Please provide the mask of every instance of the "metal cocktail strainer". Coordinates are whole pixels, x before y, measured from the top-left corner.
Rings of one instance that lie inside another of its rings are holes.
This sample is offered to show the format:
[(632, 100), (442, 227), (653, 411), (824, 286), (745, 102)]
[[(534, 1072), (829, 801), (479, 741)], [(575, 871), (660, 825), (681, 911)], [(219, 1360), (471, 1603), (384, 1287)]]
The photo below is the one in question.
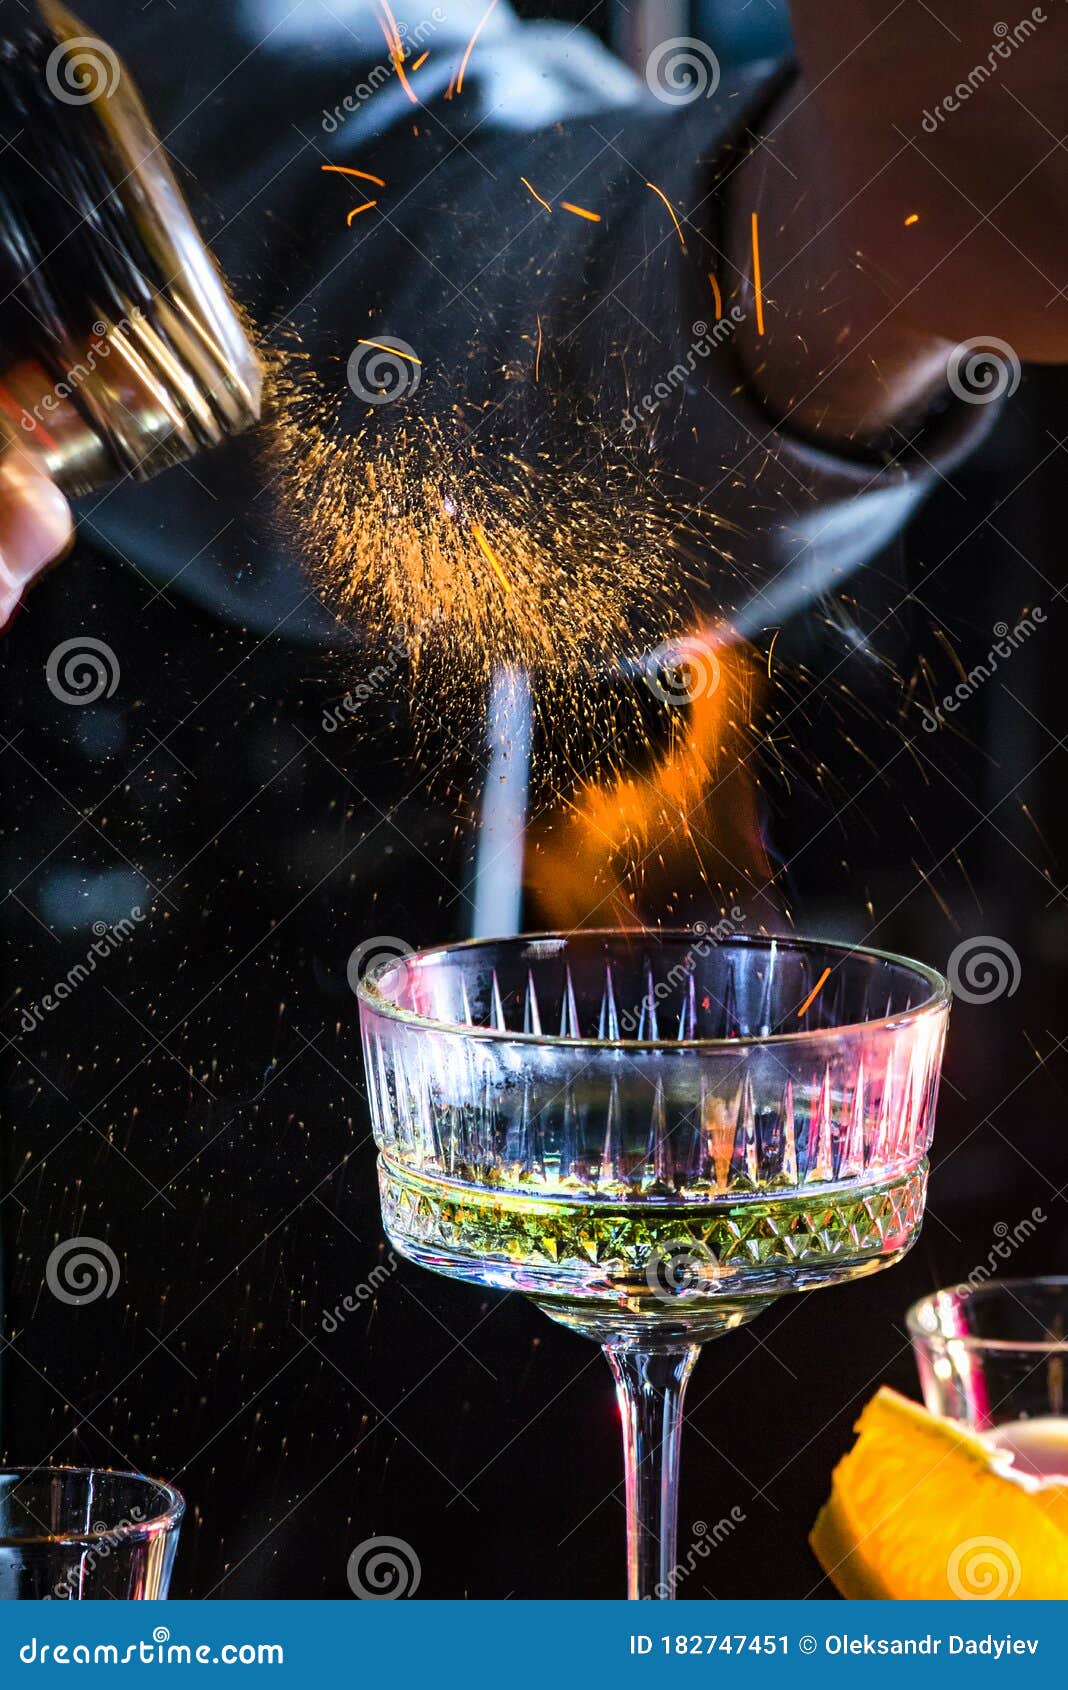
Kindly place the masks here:
[(143, 479), (244, 429), (259, 416), (260, 366), (221, 277), (196, 228), (129, 75), (114, 51), (52, 0), (42, 0), (0, 33), (0, 410), (9, 433), (27, 445), (68, 495), (83, 494), (125, 475)]

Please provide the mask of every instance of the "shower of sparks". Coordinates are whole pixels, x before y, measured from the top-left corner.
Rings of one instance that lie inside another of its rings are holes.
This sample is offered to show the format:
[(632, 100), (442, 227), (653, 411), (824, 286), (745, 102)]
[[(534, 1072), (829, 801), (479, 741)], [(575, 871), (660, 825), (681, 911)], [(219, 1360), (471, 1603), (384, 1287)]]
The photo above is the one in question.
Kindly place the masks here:
[(543, 336), (542, 325), (540, 315), (537, 315), (537, 342), (534, 369), (534, 380), (538, 383), (540, 376), (540, 366), (543, 342)]
[(919, 214), (913, 213), (905, 217), (904, 224), (905, 227), (909, 227), (918, 223), (919, 219)]
[(369, 200), (355, 207), (347, 213), (346, 222), (350, 227), (354, 218), (364, 212), (378, 205), (378, 200)]
[(567, 201), (561, 200), (560, 207), (576, 216), (594, 222), (602, 221), (601, 215)]
[(551, 214), (552, 210), (551, 206), (534, 188), (527, 178), (521, 176), (520, 180), (534, 198), (545, 210)]
[[(355, 418), (348, 383), (328, 381), (292, 328), (280, 325), (262, 347), (267, 362), (266, 425), (259, 436), (273, 495), (272, 512), (340, 626), (357, 624), (369, 639), (404, 648), (413, 675), (413, 722), (422, 737), (435, 732), (445, 707), (467, 713), (503, 665), (538, 675), (535, 709), (560, 740), (589, 732), (603, 745), (606, 719), (615, 709), (596, 684), (582, 685), (579, 676), (612, 674), (621, 650), (653, 650), (676, 624), (678, 595), (697, 585), (698, 553), (687, 507), (667, 494), (651, 496), (646, 473), (636, 474), (632, 457), (598, 457), (596, 474), (583, 472), (589, 441), (586, 425), (571, 439), (564, 416), (551, 458), (509, 426), (501, 439), (466, 431), (462, 390), (420, 388), (412, 401)], [(374, 337), (359, 342), (417, 365), (420, 359)], [(546, 324), (539, 366), (539, 408), (554, 398), (546, 389)], [(549, 757), (569, 757), (567, 746), (556, 744)]]
[(353, 176), (371, 183), (381, 188), (386, 186), (385, 181), (377, 176), (354, 167), (348, 167), (332, 164), (325, 164), (320, 167), (322, 171)]
[(510, 593), (512, 589), (496, 555), (490, 545), (481, 526), (476, 524), (471, 524), (471, 534), (480, 550), (486, 558), (498, 579), (504, 591)]
[(828, 965), (824, 970), (817, 982), (797, 1012), (797, 1019), (802, 1018), (808, 1010), (824, 986), (831, 973), (831, 969)]
[(713, 291), (715, 314), (715, 319), (718, 323), (722, 316), (722, 298), (720, 288), (714, 272), (709, 272), (708, 278)]
[(655, 193), (665, 206), (670, 216), (682, 248), (686, 252), (686, 243), (682, 228), (674, 209), (661, 189), (653, 182), (647, 181), (645, 185)]
[(497, 0), (490, 0), (490, 4), (480, 19), (469, 41), (462, 58), (456, 80), (455, 89), (457, 94), (462, 92), (465, 72), (473, 49), (484, 26), (497, 5)]
[(422, 360), (415, 355), (404, 352), (399, 347), (385, 344), (374, 340), (361, 338), (357, 340), (357, 344), (364, 345), (392, 354), (416, 365), (422, 365)]
[(751, 226), (755, 307), (757, 332), (762, 336), (764, 332), (763, 299), (760, 254), (758, 213), (754, 211), (751, 216)]

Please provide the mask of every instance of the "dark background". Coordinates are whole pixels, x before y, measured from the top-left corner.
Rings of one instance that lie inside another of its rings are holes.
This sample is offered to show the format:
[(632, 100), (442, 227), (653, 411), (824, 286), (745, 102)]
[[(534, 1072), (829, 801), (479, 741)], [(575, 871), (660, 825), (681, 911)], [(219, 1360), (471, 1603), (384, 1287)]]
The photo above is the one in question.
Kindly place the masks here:
[[(190, 1499), (172, 1594), (253, 1597), (349, 1596), (345, 1566), (354, 1545), (377, 1533), (406, 1539), (422, 1562), (421, 1597), (619, 1595), (623, 1578), (619, 1434), (607, 1371), (591, 1345), (551, 1325), (518, 1296), (486, 1295), (389, 1261), (382, 1238), (346, 959), (368, 933), (427, 943), (469, 932), (472, 805), (481, 779), (480, 724), (451, 723), (428, 766), (412, 753), (403, 684), (376, 697), (353, 732), (324, 734), (321, 713), (344, 693), (360, 663), (227, 628), (84, 545), (37, 590), (5, 641), (5, 1040), (10, 1041), (3, 1146), (3, 1459), (134, 1466), (176, 1481)], [(793, 787), (768, 779), (770, 836), (788, 868), (796, 926), (903, 950), (940, 966), (963, 937), (994, 935), (1017, 951), (1022, 975), (1014, 996), (953, 1010), (927, 1223), (914, 1254), (891, 1274), (789, 1301), (708, 1351), (691, 1386), (679, 1540), (739, 1508), (746, 1516), (679, 1594), (730, 1597), (827, 1595), (805, 1539), (861, 1405), (881, 1381), (916, 1392), (901, 1316), (917, 1294), (964, 1277), (1036, 1206), (1044, 1218), (1004, 1272), (1057, 1271), (1065, 1261), (1065, 763), (1064, 659), (1065, 377), (1030, 370), (986, 447), (934, 496), (897, 549), (782, 634), (778, 659), (808, 665), (811, 687), (790, 748)], [(989, 651), (993, 625), (1038, 604), (1047, 620), (939, 735), (924, 734), (885, 662), (909, 676), (923, 658), (951, 685), (950, 644), (968, 669)], [(113, 647), (123, 672), (114, 698), (74, 710), (48, 692), (43, 666), (55, 644), (84, 628)], [(116, 1293), (81, 1309), (60, 1305), (43, 1285), (54, 1243), (81, 1233), (107, 1240), (122, 1266)], [(19, 1016), (87, 953), (94, 920), (116, 921), (136, 903), (152, 913), (69, 1001), (26, 1034)], [(333, 1334), (322, 1322), (382, 1261), (391, 1271)]]

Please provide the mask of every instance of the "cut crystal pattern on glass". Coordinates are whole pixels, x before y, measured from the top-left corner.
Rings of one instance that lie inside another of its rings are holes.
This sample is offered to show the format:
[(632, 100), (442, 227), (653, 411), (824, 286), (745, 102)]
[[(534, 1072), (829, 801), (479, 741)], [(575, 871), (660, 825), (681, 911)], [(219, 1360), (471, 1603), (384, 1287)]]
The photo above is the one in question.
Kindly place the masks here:
[[(692, 1201), (818, 1184), (877, 1179), (926, 1155), (932, 1130), (945, 1017), (915, 1014), (923, 981), (890, 959), (842, 950), (821, 992), (807, 950), (795, 941), (710, 941), (616, 934), (467, 948), (404, 959), (381, 974), (376, 990), (400, 1013), (362, 1018), (373, 1116), (379, 1147), (400, 1165), (459, 1181), (520, 1192), (531, 1188), (582, 1199), (666, 1198)], [(830, 1016), (848, 1017), (848, 1040)]]
[(858, 1271), (865, 1260), (907, 1250), (920, 1227), (925, 1193), (926, 1163), (880, 1186), (780, 1198), (775, 1202), (684, 1208), (579, 1204), (479, 1191), (413, 1176), (383, 1159), (379, 1170), (383, 1217), (390, 1236), (427, 1249), (475, 1259), (480, 1280), (531, 1290), (542, 1271), (574, 1295), (603, 1288), (606, 1271), (619, 1290), (644, 1290), (651, 1264), (667, 1250), (684, 1251), (695, 1264), (688, 1291), (751, 1295), (792, 1288), (779, 1282), (785, 1273), (810, 1287), (836, 1276), (848, 1264)]

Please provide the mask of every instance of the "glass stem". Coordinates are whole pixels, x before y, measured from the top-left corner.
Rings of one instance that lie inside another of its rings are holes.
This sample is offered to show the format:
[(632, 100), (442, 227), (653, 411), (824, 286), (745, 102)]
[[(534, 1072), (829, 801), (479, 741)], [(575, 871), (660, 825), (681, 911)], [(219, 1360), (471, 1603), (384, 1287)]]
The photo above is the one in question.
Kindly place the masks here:
[(602, 1347), (614, 1375), (623, 1428), (627, 1521), (628, 1599), (674, 1598), (675, 1584), (678, 1481), (684, 1391), (701, 1346), (687, 1343), (671, 1349), (643, 1348), (609, 1342)]

